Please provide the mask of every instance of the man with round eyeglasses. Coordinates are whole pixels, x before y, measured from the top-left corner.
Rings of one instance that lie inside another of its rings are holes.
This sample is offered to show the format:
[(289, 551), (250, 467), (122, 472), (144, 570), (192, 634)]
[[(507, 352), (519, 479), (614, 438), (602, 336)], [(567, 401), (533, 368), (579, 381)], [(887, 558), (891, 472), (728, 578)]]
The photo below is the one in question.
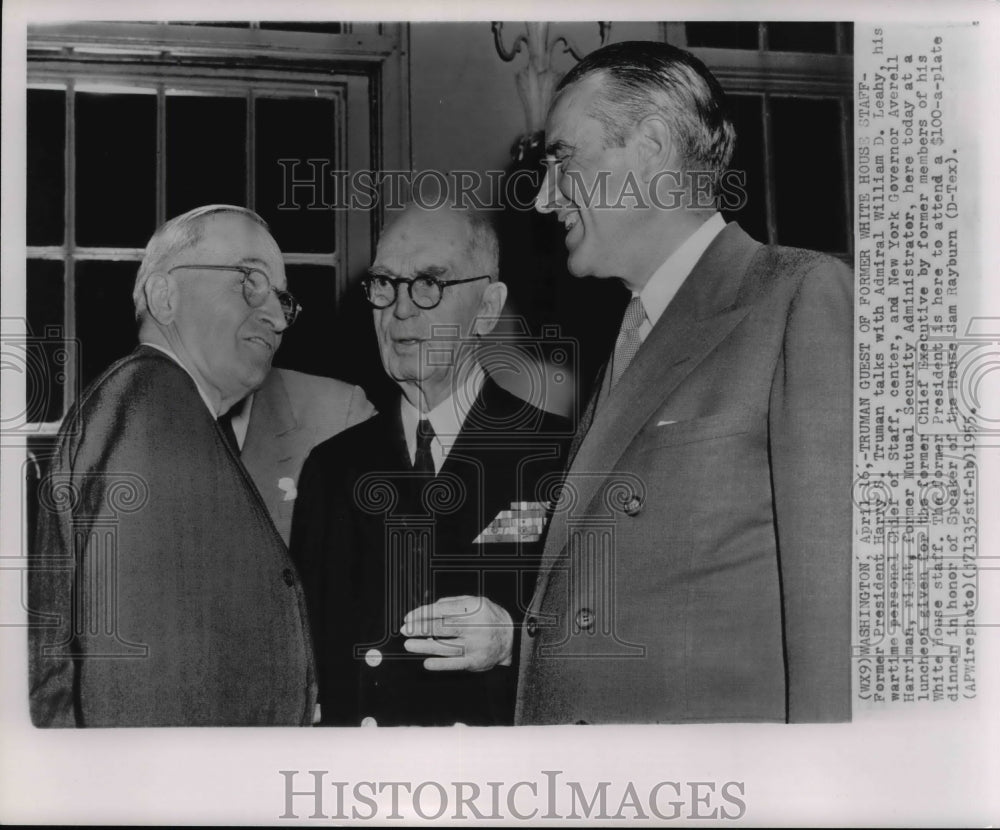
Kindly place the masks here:
[[(291, 400), (308, 390), (299, 373), (271, 371), (271, 359), (300, 308), (287, 289), (282, 254), (261, 218), (245, 208), (209, 204), (166, 222), (150, 238), (133, 291), (140, 345), (131, 355), (113, 364), (81, 396), (64, 421), (50, 470), (40, 483), (38, 526), (29, 575), (29, 602), (35, 619), (29, 630), (31, 716), (36, 726), (302, 725), (311, 723), (317, 689), (305, 601), (298, 577), (272, 513), (257, 466), (277, 476), (285, 470), (291, 483), (310, 446), (349, 424), (340, 423), (320, 434), (306, 424), (313, 405)], [(369, 415), (371, 406), (344, 387), (316, 398), (343, 421)], [(247, 423), (237, 432), (226, 416), (254, 395)]]
[(506, 299), (506, 286), (499, 281), (498, 240), (484, 216), (452, 206), (429, 211), (412, 204), (387, 227), (379, 242), (375, 260), (363, 282), (385, 371), (400, 389), (399, 401), (371, 419), (317, 446), (303, 467), (292, 531), (292, 555), (302, 572), (316, 648), (323, 725), (489, 725), (510, 723), (513, 716), (515, 629), (533, 587), (540, 538), (547, 518), (545, 479), (561, 467), (570, 426), (502, 389), (478, 361), (479, 340), (494, 330)]

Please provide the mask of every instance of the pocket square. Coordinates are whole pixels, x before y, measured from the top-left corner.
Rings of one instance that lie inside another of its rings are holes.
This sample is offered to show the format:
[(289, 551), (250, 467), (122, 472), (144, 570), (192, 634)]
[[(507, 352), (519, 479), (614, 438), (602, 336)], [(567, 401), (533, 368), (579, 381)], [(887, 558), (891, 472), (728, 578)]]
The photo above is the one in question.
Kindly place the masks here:
[(284, 493), (283, 501), (289, 501), (294, 500), (297, 496), (297, 489), (294, 480), (289, 477), (283, 477), (278, 480), (277, 485), (280, 490)]
[(512, 502), (509, 508), (502, 510), (476, 538), (473, 543), (478, 544), (504, 542), (508, 543), (519, 542), (532, 542), (539, 541), (545, 526), (548, 506), (540, 502)]
[(659, 420), (656, 426), (658, 427), (675, 424), (678, 421), (674, 420)]

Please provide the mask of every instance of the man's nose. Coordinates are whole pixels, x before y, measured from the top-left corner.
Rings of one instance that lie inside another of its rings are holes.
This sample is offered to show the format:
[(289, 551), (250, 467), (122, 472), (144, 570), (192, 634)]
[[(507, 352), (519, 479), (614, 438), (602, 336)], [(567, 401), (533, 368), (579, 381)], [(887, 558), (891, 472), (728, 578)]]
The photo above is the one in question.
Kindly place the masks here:
[(395, 300), (393, 306), (393, 313), (396, 318), (403, 319), (407, 319), (414, 316), (420, 312), (420, 308), (414, 304), (410, 294), (409, 288), (412, 283), (399, 283), (396, 288)]
[(275, 333), (280, 334), (289, 327), (285, 317), (284, 312), (277, 297), (273, 292), (269, 292), (269, 294), (263, 305), (257, 309), (261, 319), (267, 323)]
[(556, 178), (550, 168), (546, 173), (542, 181), (541, 186), (535, 200), (534, 207), (536, 211), (542, 214), (550, 213), (556, 210), (558, 206), (558, 191), (555, 184)]

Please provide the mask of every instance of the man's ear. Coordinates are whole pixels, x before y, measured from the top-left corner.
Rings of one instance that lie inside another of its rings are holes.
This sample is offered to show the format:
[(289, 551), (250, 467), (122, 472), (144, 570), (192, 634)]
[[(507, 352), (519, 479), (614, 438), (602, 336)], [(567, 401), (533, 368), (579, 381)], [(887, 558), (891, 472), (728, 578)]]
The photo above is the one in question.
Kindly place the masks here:
[(638, 163), (638, 168), (643, 181), (648, 182), (658, 173), (664, 170), (671, 170), (677, 168), (674, 135), (669, 125), (663, 117), (657, 114), (652, 114), (641, 120), (633, 134)]
[(143, 287), (144, 295), (150, 316), (158, 323), (163, 326), (170, 325), (174, 320), (177, 310), (177, 283), (171, 275), (162, 271), (158, 271), (151, 274), (147, 279)]
[(504, 282), (496, 281), (488, 284), (484, 292), (480, 305), (480, 311), (475, 323), (475, 335), (482, 336), (489, 334), (496, 326), (505, 303), (507, 295), (507, 287)]

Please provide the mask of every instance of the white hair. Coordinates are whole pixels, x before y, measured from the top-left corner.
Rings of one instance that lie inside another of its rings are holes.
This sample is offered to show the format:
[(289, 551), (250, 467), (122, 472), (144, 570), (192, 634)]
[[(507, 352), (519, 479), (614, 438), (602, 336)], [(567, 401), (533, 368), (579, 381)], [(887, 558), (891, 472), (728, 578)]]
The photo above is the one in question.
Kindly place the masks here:
[(144, 287), (151, 274), (162, 269), (177, 255), (201, 241), (205, 218), (222, 213), (242, 215), (269, 231), (267, 223), (256, 212), (244, 207), (221, 204), (199, 206), (167, 221), (156, 230), (148, 242), (134, 283), (133, 296), (136, 320), (141, 321), (147, 310)]

